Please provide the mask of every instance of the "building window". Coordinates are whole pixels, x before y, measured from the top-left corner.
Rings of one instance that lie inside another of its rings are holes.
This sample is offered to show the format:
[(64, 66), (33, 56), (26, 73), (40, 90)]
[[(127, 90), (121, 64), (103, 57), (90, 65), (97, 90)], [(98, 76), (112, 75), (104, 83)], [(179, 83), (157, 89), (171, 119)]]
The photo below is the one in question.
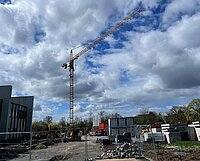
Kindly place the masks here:
[[(27, 113), (27, 107), (25, 106), (20, 105), (15, 103), (11, 103), (11, 107), (9, 117), (9, 124), (8, 131), (11, 132), (25, 132), (26, 130)], [(23, 138), (26, 135), (24, 134), (10, 134), (9, 137), (10, 140)]]
[(11, 104), (10, 120), (9, 127), (10, 130), (8, 131), (18, 132), (16, 131), (21, 132), (22, 132), (26, 130), (25, 128), (26, 126), (27, 111), (27, 107), (26, 106), (22, 106), (18, 104), (12, 103)]
[(3, 100), (1, 98), (0, 100), (0, 121), (1, 119), (2, 107)]

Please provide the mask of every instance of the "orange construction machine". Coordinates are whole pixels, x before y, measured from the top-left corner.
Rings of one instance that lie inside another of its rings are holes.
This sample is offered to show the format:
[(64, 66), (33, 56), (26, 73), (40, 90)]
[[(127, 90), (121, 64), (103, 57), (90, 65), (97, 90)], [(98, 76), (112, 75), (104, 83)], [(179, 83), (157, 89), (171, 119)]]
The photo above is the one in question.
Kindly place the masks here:
[(89, 132), (90, 135), (93, 136), (103, 136), (107, 135), (107, 126), (109, 126), (105, 123), (99, 123), (98, 129), (94, 129)]

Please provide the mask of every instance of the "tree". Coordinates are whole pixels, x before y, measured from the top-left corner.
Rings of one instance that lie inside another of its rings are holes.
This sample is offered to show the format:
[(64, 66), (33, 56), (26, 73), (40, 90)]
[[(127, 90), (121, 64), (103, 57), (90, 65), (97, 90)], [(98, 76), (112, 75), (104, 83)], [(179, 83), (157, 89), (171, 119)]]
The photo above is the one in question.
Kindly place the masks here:
[(63, 128), (63, 127), (67, 127), (66, 120), (65, 122), (65, 117), (61, 117), (61, 118), (58, 124)]
[(32, 130), (33, 132), (42, 131), (48, 131), (49, 130), (48, 125), (46, 122), (42, 121), (33, 121), (32, 126)]
[(101, 123), (104, 122), (105, 118), (104, 120), (105, 116), (105, 111), (102, 111), (98, 112), (98, 114), (101, 120), (100, 119)]
[(187, 119), (185, 115), (185, 113), (187, 109), (187, 107), (183, 106), (173, 106), (167, 114), (167, 115), (166, 119), (168, 123), (187, 123)]
[(49, 130), (60, 130), (61, 129), (59, 125), (60, 124), (54, 123), (50, 123), (49, 126)]
[(101, 119), (101, 123), (105, 123), (108, 124), (108, 119), (111, 118), (121, 118), (122, 117), (119, 113), (115, 112), (117, 113), (111, 113), (109, 114), (104, 111), (101, 111), (97, 114), (99, 115)]
[(42, 128), (38, 121), (34, 121), (32, 124), (32, 131), (34, 132), (38, 131), (42, 131)]
[(114, 114), (109, 114), (109, 118), (122, 118), (122, 116), (118, 113), (112, 113)]
[(74, 127), (79, 128), (83, 128), (88, 127), (86, 128), (91, 128), (93, 123), (93, 119), (91, 117), (87, 119), (84, 119), (84, 120), (81, 118), (76, 117), (74, 121)]
[(51, 116), (47, 116), (42, 120), (45, 122), (49, 124), (52, 123), (53, 117)]
[(185, 115), (187, 119), (187, 120), (190, 124), (192, 121), (200, 121), (200, 99), (193, 99), (188, 105), (186, 110)]
[(149, 125), (149, 124), (151, 125), (163, 122), (163, 121), (160, 115), (155, 112), (151, 111), (147, 112), (149, 113), (141, 114), (137, 115), (134, 119), (136, 124), (143, 125)]
[(145, 115), (145, 114), (149, 114), (149, 108), (146, 108), (144, 107), (140, 109), (140, 114)]

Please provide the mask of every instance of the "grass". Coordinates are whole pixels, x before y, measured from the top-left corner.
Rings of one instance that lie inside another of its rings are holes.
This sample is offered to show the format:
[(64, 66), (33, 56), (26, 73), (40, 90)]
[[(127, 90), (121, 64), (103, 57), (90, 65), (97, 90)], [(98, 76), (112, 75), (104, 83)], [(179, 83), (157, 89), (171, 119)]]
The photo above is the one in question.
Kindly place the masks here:
[(200, 142), (198, 141), (176, 141), (178, 142), (174, 142), (165, 146), (168, 148), (179, 149), (200, 149)]

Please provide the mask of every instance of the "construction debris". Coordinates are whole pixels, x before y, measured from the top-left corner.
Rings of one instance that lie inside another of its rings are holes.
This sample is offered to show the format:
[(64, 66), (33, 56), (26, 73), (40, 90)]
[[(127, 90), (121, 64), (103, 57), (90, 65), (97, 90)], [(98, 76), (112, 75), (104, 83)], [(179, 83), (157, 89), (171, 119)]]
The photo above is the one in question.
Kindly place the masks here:
[(72, 158), (73, 155), (71, 153), (67, 155), (57, 155), (51, 158), (49, 161), (54, 161), (67, 160), (71, 158)]
[(18, 157), (18, 155), (14, 150), (10, 149), (9, 150), (7, 149), (0, 149), (0, 160), (4, 160), (13, 159)]
[(34, 148), (37, 149), (44, 149), (49, 148), (45, 145), (43, 144), (39, 144)]
[(62, 155), (58, 155), (53, 157), (48, 161), (57, 161), (65, 159), (64, 158), (64, 156)]
[(140, 149), (137, 145), (138, 144), (125, 143), (121, 145), (116, 147), (114, 150), (108, 150), (104, 153), (101, 154), (96, 157), (96, 159), (116, 159), (133, 158), (141, 158), (143, 157)]

